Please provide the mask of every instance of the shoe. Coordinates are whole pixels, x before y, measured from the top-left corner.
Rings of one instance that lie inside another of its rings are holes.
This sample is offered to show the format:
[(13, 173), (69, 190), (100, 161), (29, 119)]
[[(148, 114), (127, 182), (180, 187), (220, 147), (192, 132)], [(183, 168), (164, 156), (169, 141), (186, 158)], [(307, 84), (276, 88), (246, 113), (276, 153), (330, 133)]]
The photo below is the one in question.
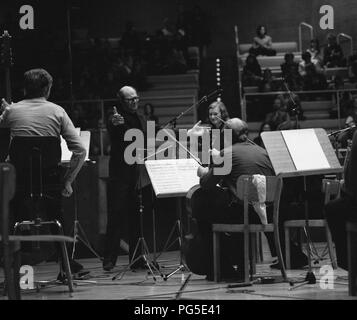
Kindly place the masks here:
[(103, 262), (103, 270), (108, 271), (110, 271), (115, 267), (117, 259), (117, 255), (107, 255), (109, 256), (105, 256)]
[(106, 271), (111, 271), (113, 269), (115, 265), (110, 261), (103, 261), (103, 269)]
[(74, 274), (78, 273), (82, 270), (84, 269), (83, 265), (82, 265), (76, 261), (74, 260), (70, 260), (70, 269), (72, 274)]

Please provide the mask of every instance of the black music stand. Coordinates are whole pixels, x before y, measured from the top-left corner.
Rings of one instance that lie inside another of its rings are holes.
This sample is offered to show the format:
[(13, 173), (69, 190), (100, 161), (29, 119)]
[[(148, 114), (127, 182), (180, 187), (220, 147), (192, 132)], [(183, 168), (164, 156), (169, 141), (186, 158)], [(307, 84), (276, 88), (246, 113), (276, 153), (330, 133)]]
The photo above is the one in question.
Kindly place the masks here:
[[(176, 219), (174, 225), (171, 230), (167, 240), (163, 248), (162, 252), (170, 248), (174, 243), (179, 242), (180, 258), (179, 266), (172, 272), (162, 277), (165, 281), (170, 277), (179, 271), (183, 271), (185, 269), (189, 269), (185, 265), (183, 260), (182, 243), (183, 245), (182, 208), (182, 199), (193, 186), (199, 184), (199, 179), (197, 176), (197, 169), (198, 165), (195, 159), (190, 158), (188, 159), (176, 159), (154, 160), (149, 160), (145, 162), (145, 165), (153, 187), (155, 194), (157, 198), (177, 198), (177, 206)], [(176, 230), (179, 236), (170, 243)]]
[[(149, 258), (150, 252), (146, 241), (144, 237), (143, 217), (144, 213), (144, 209), (142, 193), (142, 189), (147, 185), (147, 181), (142, 177), (142, 173), (141, 171), (142, 167), (137, 167), (138, 173), (138, 182), (136, 186), (139, 203), (140, 232), (140, 236), (137, 241), (133, 254), (133, 257), (135, 257), (137, 252), (140, 252), (140, 255), (135, 258), (125, 267), (123, 271), (121, 271), (114, 276), (113, 275), (112, 281), (116, 280), (120, 275), (119, 280), (121, 280), (125, 274), (135, 263), (141, 259), (144, 260), (145, 264), (149, 271), (155, 282), (156, 278), (154, 272), (154, 271), (158, 273), (162, 278), (163, 276), (157, 266), (156, 260), (151, 261)], [(154, 257), (155, 260), (155, 254)]]
[[(78, 208), (77, 189), (77, 185), (75, 179), (72, 186), (73, 188), (74, 214), (73, 230), (73, 236), (74, 240), (72, 249), (71, 258), (74, 259), (76, 247), (77, 240), (81, 241), (101, 262), (103, 259), (94, 249), (90, 243), (90, 242), (84, 231), (84, 230), (79, 221), (78, 214)], [(89, 153), (90, 139), (90, 131), (80, 131), (80, 137), (82, 142), (85, 147), (87, 156), (86, 162), (90, 162), (88, 157)], [(62, 161), (61, 161), (64, 166), (68, 165), (72, 154), (67, 148), (67, 145), (63, 139), (61, 144), (62, 152)]]
[[(317, 129), (307, 129), (280, 131), (266, 132), (262, 132), (262, 139), (272, 163), (275, 173), (283, 178), (294, 177), (304, 177), (304, 192), (307, 193), (306, 176), (337, 173), (342, 172), (343, 169), (339, 162), (329, 139), (324, 129), (319, 128)], [(305, 195), (305, 219), (307, 242), (308, 264), (309, 268), (304, 281), (302, 284), (316, 284), (316, 278), (312, 271), (311, 258), (309, 222), (308, 203)], [(321, 161), (313, 162), (309, 163), (309, 156), (311, 162), (311, 154), (308, 154), (308, 147), (313, 145), (314, 141), (317, 148), (316, 155), (319, 153), (326, 158)], [(302, 165), (299, 150), (304, 149), (304, 156), (307, 161)], [(304, 148), (296, 148), (297, 144), (301, 144)], [(327, 164), (322, 165), (323, 161)], [(291, 286), (295, 283), (290, 282)], [(321, 168), (319, 166), (321, 162)], [(319, 146), (321, 147), (319, 151)]]

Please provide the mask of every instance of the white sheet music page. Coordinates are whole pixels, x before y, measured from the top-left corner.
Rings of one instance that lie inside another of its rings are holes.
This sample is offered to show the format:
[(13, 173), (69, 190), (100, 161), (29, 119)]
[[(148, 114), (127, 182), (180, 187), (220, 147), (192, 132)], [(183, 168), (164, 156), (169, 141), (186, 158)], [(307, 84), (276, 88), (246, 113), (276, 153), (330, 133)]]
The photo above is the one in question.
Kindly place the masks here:
[[(83, 144), (86, 150), (86, 159), (84, 160), (88, 160), (89, 158), (90, 139), (91, 133), (90, 131), (81, 131), (80, 128), (75, 128), (77, 133), (80, 137)], [(69, 162), (71, 158), (72, 154), (72, 153), (68, 148), (66, 141), (64, 140), (62, 136), (61, 137), (61, 149), (62, 151), (61, 162)]]
[(302, 129), (298, 130), (289, 130), (281, 131), (286, 144), (295, 166), (298, 171), (309, 170), (322, 169), (326, 169), (330, 168), (330, 166), (322, 148), (315, 133), (314, 129)]
[(192, 159), (167, 159), (163, 160), (149, 160), (145, 161), (145, 165), (154, 189), (156, 196), (162, 196), (179, 195), (183, 196), (195, 185), (199, 184), (199, 178), (197, 175), (197, 171), (198, 163)]

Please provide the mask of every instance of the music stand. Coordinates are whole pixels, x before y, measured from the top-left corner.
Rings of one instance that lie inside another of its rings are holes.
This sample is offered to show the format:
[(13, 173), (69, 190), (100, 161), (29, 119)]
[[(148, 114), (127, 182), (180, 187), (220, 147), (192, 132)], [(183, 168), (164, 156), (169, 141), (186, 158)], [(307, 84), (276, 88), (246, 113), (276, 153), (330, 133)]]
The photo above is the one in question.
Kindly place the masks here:
[[(73, 235), (74, 240), (72, 249), (71, 258), (74, 259), (75, 252), (77, 239), (81, 241), (101, 262), (103, 259), (94, 249), (91, 245), (79, 221), (78, 216), (77, 187), (76, 180), (74, 180), (73, 185), (73, 190), (74, 212)], [(90, 162), (89, 158), (90, 136), (91, 131), (80, 131), (80, 128), (75, 128), (86, 150), (86, 157), (85, 161)], [(62, 153), (61, 162), (64, 166), (68, 165), (72, 155), (72, 152), (69, 151), (65, 140), (61, 137), (61, 149)]]
[(124, 269), (124, 271), (122, 271), (113, 276), (112, 281), (116, 280), (120, 274), (119, 280), (121, 280), (126, 272), (130, 269), (131, 266), (141, 259), (143, 259), (149, 271), (152, 276), (154, 281), (157, 281), (153, 270), (159, 273), (163, 277), (159, 270), (156, 266), (156, 261), (150, 261), (148, 257), (150, 254), (146, 241), (144, 237), (143, 217), (144, 213), (144, 208), (142, 196), (142, 190), (147, 184), (148, 186), (146, 179), (142, 177), (142, 168), (139, 163), (137, 168), (138, 172), (138, 182), (136, 188), (138, 193), (140, 222), (140, 236), (137, 241), (133, 254), (133, 258), (140, 249), (140, 255), (133, 259)]
[[(342, 172), (343, 169), (340, 164), (325, 130), (321, 128), (316, 129), (305, 129), (267, 132), (262, 132), (262, 138), (263, 142), (273, 166), (275, 174), (283, 178), (294, 177), (298, 177), (302, 176), (304, 180), (305, 206), (305, 219), (307, 242), (308, 264), (309, 268), (303, 284), (316, 284), (316, 278), (312, 271), (311, 260), (310, 243), (309, 220), (308, 205), (306, 197), (307, 188), (306, 183), (306, 176), (336, 173)], [(293, 286), (293, 281), (289, 283)]]
[[(182, 199), (193, 186), (199, 184), (199, 179), (197, 175), (198, 162), (190, 157), (189, 159), (171, 159), (149, 160), (144, 162), (155, 193), (157, 198), (177, 198), (177, 218), (162, 251), (166, 250), (170, 247), (177, 241), (179, 242), (180, 258), (180, 264), (174, 271), (168, 274), (163, 277), (165, 281), (174, 274), (186, 268), (183, 262), (182, 244), (183, 242), (182, 214)], [(168, 245), (177, 228), (179, 236), (169, 245)]]

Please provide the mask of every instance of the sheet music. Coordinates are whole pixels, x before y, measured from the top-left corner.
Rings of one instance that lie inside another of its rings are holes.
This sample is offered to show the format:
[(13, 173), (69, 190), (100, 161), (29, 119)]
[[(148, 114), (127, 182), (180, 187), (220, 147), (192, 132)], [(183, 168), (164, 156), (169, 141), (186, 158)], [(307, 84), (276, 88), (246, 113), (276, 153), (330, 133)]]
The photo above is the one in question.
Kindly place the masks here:
[[(91, 132), (89, 131), (81, 131), (80, 128), (74, 128), (76, 129), (76, 133), (79, 135), (82, 142), (86, 150), (86, 159), (84, 160), (89, 160), (90, 137)], [(66, 141), (64, 140), (62, 136), (61, 137), (61, 152), (62, 150), (61, 162), (69, 162), (71, 158), (72, 154), (72, 153), (68, 148)]]
[(193, 159), (166, 159), (164, 160), (149, 160), (145, 161), (145, 165), (157, 197), (170, 196), (183, 196), (195, 185), (199, 184), (199, 178), (197, 174), (198, 163)]
[(328, 161), (324, 152), (315, 133), (314, 129), (304, 129), (302, 130), (289, 130), (281, 131), (282, 134), (292, 159), (297, 170), (305, 170), (326, 169), (330, 168)]

